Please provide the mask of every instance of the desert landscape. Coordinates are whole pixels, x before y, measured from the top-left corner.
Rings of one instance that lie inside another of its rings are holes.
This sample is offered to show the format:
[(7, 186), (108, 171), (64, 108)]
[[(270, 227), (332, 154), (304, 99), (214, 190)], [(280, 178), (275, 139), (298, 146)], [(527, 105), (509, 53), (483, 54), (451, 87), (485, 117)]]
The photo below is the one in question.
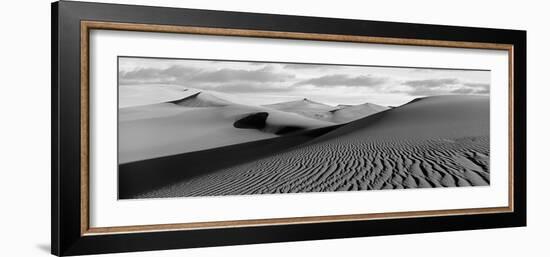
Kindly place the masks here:
[(400, 105), (386, 105), (369, 102), (361, 102), (334, 104), (294, 95), (279, 101), (263, 104), (264, 100), (249, 99), (243, 95), (217, 90), (162, 83), (158, 84), (119, 85), (119, 199), (207, 196), (348, 191), (367, 190), (477, 186), (490, 186), (489, 112), (490, 103), (488, 94), (443, 94), (414, 97)]

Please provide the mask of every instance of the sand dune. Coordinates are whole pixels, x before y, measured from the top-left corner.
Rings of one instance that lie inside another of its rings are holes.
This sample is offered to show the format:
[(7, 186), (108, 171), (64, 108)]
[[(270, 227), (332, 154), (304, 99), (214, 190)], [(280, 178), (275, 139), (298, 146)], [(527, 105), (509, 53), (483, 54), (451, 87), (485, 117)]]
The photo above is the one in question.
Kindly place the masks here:
[[(123, 108), (119, 109), (119, 164), (201, 150), (271, 138), (287, 133), (335, 125), (331, 123), (309, 118), (292, 113), (284, 112), (262, 107), (243, 105), (233, 103), (208, 92), (189, 91), (195, 92), (180, 99), (173, 99), (168, 102)], [(262, 112), (266, 113), (263, 127), (238, 127), (234, 123), (247, 117)]]
[(370, 115), (389, 109), (390, 108), (384, 106), (368, 103), (357, 105), (337, 105), (336, 107), (320, 103), (305, 98), (302, 100), (293, 101), (267, 105), (264, 106), (266, 107), (287, 112), (296, 113), (308, 117), (320, 120), (339, 124), (348, 122), (369, 116)]
[(337, 123), (345, 123), (362, 118), (372, 115), (385, 110), (389, 109), (389, 107), (368, 103), (359, 105), (340, 105), (335, 109), (330, 111), (331, 115), (330, 121)]
[(187, 97), (198, 92), (197, 90), (174, 85), (149, 85), (123, 85), (119, 86), (119, 108), (140, 106), (163, 103)]
[(376, 114), (344, 125), (309, 142), (281, 153), (174, 183), (168, 186), (138, 195), (137, 198), (150, 197), (167, 197), (307, 192), (319, 192), (410, 188), (468, 186), (481, 186), (490, 184), (489, 167), (489, 97), (481, 96), (439, 96), (419, 99), (402, 106), (384, 111)]
[(305, 99), (293, 101), (274, 104), (264, 106), (266, 107), (287, 112), (296, 113), (308, 117), (321, 120), (328, 121), (330, 120), (331, 115), (329, 111), (335, 108), (332, 106), (320, 103), (304, 98)]
[(194, 94), (187, 97), (169, 102), (179, 106), (190, 107), (221, 107), (233, 104), (235, 104), (231, 102), (207, 93), (198, 92)]

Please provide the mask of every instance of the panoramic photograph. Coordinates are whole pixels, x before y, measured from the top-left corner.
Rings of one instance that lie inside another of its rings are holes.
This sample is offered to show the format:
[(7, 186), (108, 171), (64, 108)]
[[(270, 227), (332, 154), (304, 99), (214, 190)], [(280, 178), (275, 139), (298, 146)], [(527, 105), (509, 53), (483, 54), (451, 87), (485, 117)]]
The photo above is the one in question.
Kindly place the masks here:
[(433, 67), (399, 67), (338, 64), (288, 63), (230, 60), (213, 60), (137, 57), (118, 57), (118, 199), (131, 199), (269, 194), (482, 186), (490, 186), (490, 88), (491, 74), (490, 70), (448, 69)]

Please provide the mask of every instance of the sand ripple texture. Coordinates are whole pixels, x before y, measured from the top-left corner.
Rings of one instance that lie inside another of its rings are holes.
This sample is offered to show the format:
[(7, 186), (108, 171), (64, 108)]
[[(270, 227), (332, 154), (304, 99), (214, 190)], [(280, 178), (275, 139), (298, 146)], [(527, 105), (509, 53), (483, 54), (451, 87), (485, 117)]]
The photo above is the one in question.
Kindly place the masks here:
[(399, 107), (353, 122), (303, 145), (296, 147), (285, 152), (176, 183), (138, 196), (138, 198), (161, 197), (204, 196), (316, 192), (419, 188), (477, 186), (490, 185), (489, 160), (489, 98), (481, 96), (440, 96), (420, 99)]

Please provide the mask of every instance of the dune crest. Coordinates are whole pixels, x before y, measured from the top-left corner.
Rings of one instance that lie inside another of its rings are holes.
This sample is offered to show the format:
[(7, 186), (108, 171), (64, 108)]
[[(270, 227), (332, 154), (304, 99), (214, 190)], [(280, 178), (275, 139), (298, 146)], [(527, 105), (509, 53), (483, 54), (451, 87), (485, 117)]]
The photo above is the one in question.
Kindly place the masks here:
[(338, 124), (345, 123), (371, 115), (388, 109), (390, 108), (387, 107), (370, 103), (366, 103), (358, 105), (337, 105), (336, 107), (320, 103), (304, 98), (305, 99), (268, 105), (263, 105), (266, 107), (282, 111), (299, 114), (307, 117)]
[(332, 114), (331, 121), (337, 123), (346, 123), (358, 119), (362, 118), (390, 109), (389, 107), (374, 104), (370, 103), (366, 103), (358, 105), (340, 105), (335, 109), (330, 111)]
[(215, 96), (211, 94), (200, 92), (195, 93), (195, 94), (188, 96), (184, 98), (169, 102), (175, 104), (179, 106), (192, 107), (221, 107), (229, 105), (234, 103), (228, 101)]
[(330, 110), (334, 109), (334, 107), (320, 103), (305, 98), (301, 100), (272, 104), (263, 106), (266, 107), (282, 111), (294, 113), (302, 115), (306, 117), (312, 118), (325, 121), (329, 121), (331, 116), (329, 112)]
[(187, 97), (197, 92), (196, 90), (174, 85), (162, 85), (147, 84), (145, 85), (122, 85), (118, 87), (119, 99), (119, 108), (123, 108), (143, 106), (154, 104), (164, 103)]

